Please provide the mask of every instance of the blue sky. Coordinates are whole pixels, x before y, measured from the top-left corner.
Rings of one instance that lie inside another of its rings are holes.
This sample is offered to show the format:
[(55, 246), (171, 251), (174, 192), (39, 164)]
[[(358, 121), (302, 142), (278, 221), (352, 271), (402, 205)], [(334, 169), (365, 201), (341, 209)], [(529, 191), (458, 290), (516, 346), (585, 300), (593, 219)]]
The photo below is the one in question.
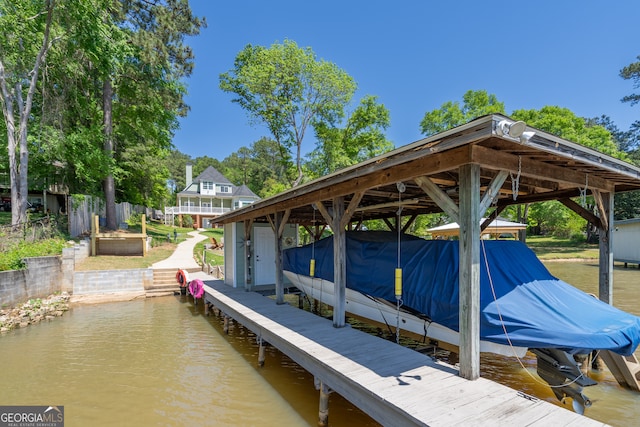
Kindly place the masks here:
[[(635, 91), (632, 82), (619, 77), (619, 70), (640, 56), (640, 0), (601, 1), (585, 0), (492, 1), (366, 0), (281, 1), (277, 0), (190, 0), (193, 13), (207, 18), (208, 26), (199, 36), (188, 39), (196, 54), (195, 70), (188, 82), (190, 114), (181, 121), (173, 143), (180, 151), (193, 157), (208, 156), (221, 160), (269, 133), (264, 126), (250, 124), (246, 113), (236, 104), (231, 102), (232, 96), (219, 90), (219, 75), (231, 69), (236, 55), (247, 44), (267, 46), (289, 39), (304, 47), (311, 47), (318, 57), (334, 63), (352, 76), (359, 86), (349, 109), (353, 109), (364, 95), (374, 95), (390, 110), (391, 124), (386, 136), (398, 147), (420, 139), (419, 123), (426, 112), (438, 108), (446, 101), (459, 101), (467, 90), (485, 90), (496, 95), (509, 113), (516, 109), (537, 109), (547, 105), (556, 105), (570, 109), (579, 116), (594, 117), (607, 113), (622, 131), (640, 117), (640, 107), (619, 102), (622, 97)], [(313, 132), (308, 132), (302, 150), (309, 153), (314, 147)]]

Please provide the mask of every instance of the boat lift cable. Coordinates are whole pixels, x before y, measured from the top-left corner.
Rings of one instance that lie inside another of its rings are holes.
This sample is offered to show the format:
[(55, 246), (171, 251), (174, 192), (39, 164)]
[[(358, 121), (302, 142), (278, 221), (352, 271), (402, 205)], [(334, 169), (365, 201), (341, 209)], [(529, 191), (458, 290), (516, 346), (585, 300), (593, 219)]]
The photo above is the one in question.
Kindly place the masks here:
[(397, 243), (397, 267), (395, 271), (395, 293), (397, 309), (396, 318), (396, 343), (400, 344), (400, 309), (403, 303), (402, 298), (402, 279), (401, 256), (401, 234), (402, 226), (401, 228), (402, 210), (402, 194), (406, 189), (404, 182), (397, 182), (396, 185), (398, 192), (399, 199), (396, 224), (398, 240)]
[(501, 313), (493, 283), (486, 252), (484, 241), (481, 238), (481, 250), (483, 257), (492, 294), (499, 320), (508, 343), (516, 359), (524, 371), (536, 382), (543, 385), (548, 386), (551, 388), (563, 388), (577, 382), (581, 378), (585, 375), (581, 374), (569, 382), (554, 386), (543, 381), (542, 381), (531, 374), (522, 361), (515, 350), (508, 333)]
[[(311, 278), (312, 282), (312, 289), (314, 289), (315, 279), (315, 267), (316, 263), (315, 256), (315, 250), (316, 234), (315, 232), (311, 234), (312, 244), (312, 251), (309, 268), (310, 268), (309, 274)], [(322, 297), (323, 285), (321, 280), (320, 285), (319, 312), (319, 315), (322, 316)], [(316, 225), (316, 211), (317, 207), (313, 203), (313, 211), (312, 230)]]
[(521, 175), (522, 160), (521, 156), (518, 156), (518, 172), (516, 176), (514, 176), (512, 172), (509, 172), (510, 178), (511, 178), (512, 194), (513, 200), (516, 201), (518, 195), (519, 189), (519, 183)]

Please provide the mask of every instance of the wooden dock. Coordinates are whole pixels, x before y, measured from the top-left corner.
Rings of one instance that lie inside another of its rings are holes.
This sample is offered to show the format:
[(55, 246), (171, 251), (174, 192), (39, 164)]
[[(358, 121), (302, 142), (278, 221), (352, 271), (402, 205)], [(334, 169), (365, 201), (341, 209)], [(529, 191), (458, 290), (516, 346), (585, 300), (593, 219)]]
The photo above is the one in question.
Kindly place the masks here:
[(480, 426), (484, 425), (535, 426), (603, 426), (604, 424), (519, 392), (483, 378), (472, 381), (460, 377), (455, 367), (436, 361), (420, 353), (349, 327), (334, 328), (331, 321), (286, 304), (277, 305), (274, 300), (253, 292), (247, 292), (224, 285), (222, 281), (207, 281), (205, 285), (205, 300), (281, 351), (314, 376), (321, 389), (321, 405), (328, 389), (335, 391), (380, 423), (387, 426)]

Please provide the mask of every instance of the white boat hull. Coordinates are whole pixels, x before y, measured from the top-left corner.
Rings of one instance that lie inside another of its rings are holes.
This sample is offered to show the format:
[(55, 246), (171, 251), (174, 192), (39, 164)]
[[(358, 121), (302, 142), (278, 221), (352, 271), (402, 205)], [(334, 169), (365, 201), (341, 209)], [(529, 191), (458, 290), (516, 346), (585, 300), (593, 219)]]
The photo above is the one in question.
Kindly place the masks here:
[[(386, 302), (368, 296), (356, 291), (346, 288), (346, 311), (350, 314), (394, 327), (398, 324), (398, 314), (397, 307)], [(459, 333), (449, 328), (431, 321), (420, 318), (406, 311), (400, 310), (400, 329), (422, 336), (426, 336), (434, 340), (444, 342), (459, 347)], [(323, 279), (298, 274), (285, 270), (284, 275), (305, 294), (326, 304), (334, 306), (334, 283)], [(523, 357), (528, 349), (523, 347), (514, 347), (480, 340), (480, 351), (509, 356)]]

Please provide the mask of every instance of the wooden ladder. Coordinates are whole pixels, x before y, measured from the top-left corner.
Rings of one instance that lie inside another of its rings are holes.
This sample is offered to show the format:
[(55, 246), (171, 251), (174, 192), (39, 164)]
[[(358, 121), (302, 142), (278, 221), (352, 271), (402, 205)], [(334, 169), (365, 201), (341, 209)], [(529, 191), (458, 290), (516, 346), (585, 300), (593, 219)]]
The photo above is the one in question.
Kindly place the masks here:
[(620, 385), (636, 391), (640, 391), (640, 363), (637, 358), (633, 354), (629, 356), (622, 356), (607, 350), (602, 350), (599, 355), (605, 363)]

